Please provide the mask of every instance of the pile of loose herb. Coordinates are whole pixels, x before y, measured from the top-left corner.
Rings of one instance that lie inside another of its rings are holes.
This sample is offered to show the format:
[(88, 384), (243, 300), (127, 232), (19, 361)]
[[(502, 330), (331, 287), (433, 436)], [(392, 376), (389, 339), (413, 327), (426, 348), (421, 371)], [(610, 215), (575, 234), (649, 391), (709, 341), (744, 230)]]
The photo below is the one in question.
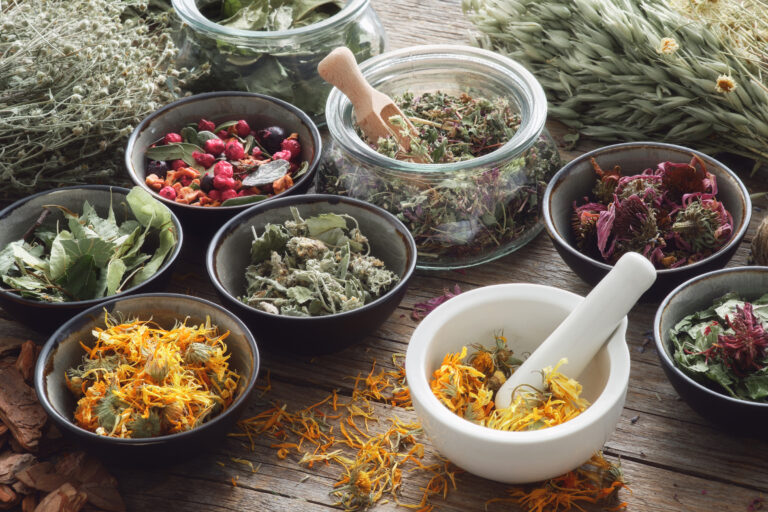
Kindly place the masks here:
[(744, 300), (735, 293), (730, 293), (714, 301), (711, 307), (686, 316), (670, 330), (669, 335), (674, 347), (673, 357), (678, 367), (694, 379), (704, 384), (713, 384), (734, 398), (764, 402), (768, 401), (768, 333), (765, 328), (768, 324), (768, 294), (750, 302)]
[(144, 282), (157, 272), (177, 243), (177, 238), (168, 208), (139, 187), (134, 187), (125, 199), (135, 218), (118, 223), (111, 205), (106, 218), (101, 217), (86, 200), (79, 215), (63, 207), (54, 205), (43, 207), (43, 220), (47, 210), (57, 209), (62, 212), (66, 229), (57, 224), (43, 222), (30, 227), (34, 230), (25, 238), (12, 242), (0, 251), (0, 277), (6, 286), (23, 297), (48, 302), (79, 301), (109, 296)]
[[(318, 63), (333, 49), (339, 46), (349, 46), (359, 63), (384, 51), (384, 35), (377, 32), (378, 26), (366, 15), (350, 22), (330, 27), (309, 38), (283, 39), (273, 42), (257, 38), (227, 37), (223, 32), (220, 36), (197, 32), (187, 23), (181, 26), (177, 36), (177, 44), (182, 50), (178, 63), (190, 67), (210, 63), (212, 73), (209, 79), (195, 83), (198, 91), (222, 90), (242, 90), (266, 94), (280, 98), (321, 119), (324, 111), (326, 98), (332, 87), (320, 78), (316, 71)], [(254, 31), (278, 31), (315, 24), (336, 14), (347, 3), (336, 0), (207, 0), (196, 4), (203, 16), (224, 27)]]
[(526, 66), (540, 81), (548, 96), (551, 116), (590, 138), (605, 140), (660, 140), (693, 146), (705, 151), (724, 151), (742, 154), (763, 163), (768, 162), (768, 57), (765, 15), (766, 3), (762, 0), (691, 1), (687, 0), (587, 0), (576, 2), (569, 0), (463, 0), (463, 8), (478, 31), (475, 44), (509, 56)]
[(199, 426), (227, 408), (235, 400), (239, 375), (229, 367), (227, 348), (224, 341), (230, 332), (219, 333), (218, 328), (208, 321), (204, 324), (189, 327), (184, 321), (167, 330), (151, 322), (135, 319), (124, 322), (112, 318), (104, 311), (105, 328), (95, 328), (90, 346), (83, 341), (79, 342), (87, 351), (80, 366), (66, 370), (65, 376), (68, 387), (78, 400), (74, 416), (75, 424), (103, 436), (122, 438), (146, 438), (187, 431)]
[[(260, 236), (255, 232), (251, 250), (251, 265), (246, 269), (247, 289), (242, 301), (265, 312), (290, 316), (318, 316), (348, 311), (361, 307), (384, 294), (399, 281), (399, 276), (386, 269), (382, 261), (370, 255), (368, 240), (359, 230), (356, 219), (348, 215), (327, 213), (303, 219), (296, 208), (291, 207), (293, 220), (287, 220), (281, 225), (267, 224)], [(346, 221), (351, 220), (355, 227), (349, 230)]]
[(185, 69), (174, 69), (173, 62), (177, 51), (170, 39), (169, 15), (148, 10), (139, 0), (53, 0), (42, 2), (11, 0), (2, 6), (0, 25), (0, 178), (4, 184), (0, 196), (0, 200), (9, 200), (39, 190), (66, 184), (104, 182), (123, 169), (121, 152), (134, 125), (158, 107), (181, 96), (189, 79), (196, 78)]
[(694, 155), (689, 163), (661, 162), (655, 170), (650, 168), (637, 175), (622, 176), (621, 168), (617, 165), (611, 170), (602, 170), (593, 157), (591, 161), (597, 176), (592, 199), (585, 198), (585, 204), (574, 203), (573, 229), (579, 249), (613, 264), (626, 252), (637, 252), (643, 254), (658, 268), (674, 268), (699, 261), (720, 249), (733, 235), (733, 218), (717, 198), (717, 184), (715, 176), (708, 172), (703, 161)]
[[(421, 158), (424, 163), (448, 163), (472, 159), (494, 151), (512, 139), (522, 120), (507, 98), (499, 97), (492, 101), (485, 98), (473, 98), (464, 93), (456, 96), (437, 91), (425, 93), (419, 96), (409, 92), (393, 99), (406, 117), (411, 121), (418, 131), (417, 137), (406, 129), (410, 143), (410, 152), (404, 152), (394, 137), (368, 142), (372, 147), (385, 156), (399, 160), (413, 161), (415, 157)], [(394, 116), (389, 120), (396, 126), (406, 126), (400, 116)]]
[[(449, 461), (429, 453), (422, 442), (424, 434), (420, 424), (406, 422), (394, 414), (385, 418), (380, 415), (381, 405), (391, 406), (392, 410), (413, 410), (402, 361), (402, 354), (394, 354), (391, 369), (376, 370), (375, 360), (368, 374), (354, 376), (354, 388), (347, 400), (335, 392), (303, 408), (290, 407), (283, 401), (272, 399), (261, 413), (238, 422), (240, 432), (229, 434), (233, 437), (248, 438), (252, 452), (258, 437), (267, 436), (275, 441), (270, 445), (279, 460), (289, 459), (309, 469), (330, 466), (340, 469), (332, 494), (344, 511), (362, 511), (390, 499), (402, 507), (424, 511), (434, 510), (433, 497), (444, 497), (461, 483), (457, 478), (462, 472)], [(596, 503), (614, 506), (614, 510), (625, 507), (617, 501), (619, 489), (626, 487), (619, 466), (609, 461), (598, 451), (591, 459), (572, 471), (550, 480), (509, 489), (509, 498), (492, 498), (485, 503), (502, 502), (518, 503), (527, 512), (555, 512), (577, 509), (584, 503)], [(508, 350), (493, 350), (491, 355), (502, 370), (518, 363)], [(420, 484), (421, 497), (418, 503), (403, 502), (404, 489)], [(281, 393), (274, 389), (268, 375), (266, 383), (257, 387), (265, 393)], [(253, 464), (247, 459), (231, 459), (236, 462), (253, 468)]]

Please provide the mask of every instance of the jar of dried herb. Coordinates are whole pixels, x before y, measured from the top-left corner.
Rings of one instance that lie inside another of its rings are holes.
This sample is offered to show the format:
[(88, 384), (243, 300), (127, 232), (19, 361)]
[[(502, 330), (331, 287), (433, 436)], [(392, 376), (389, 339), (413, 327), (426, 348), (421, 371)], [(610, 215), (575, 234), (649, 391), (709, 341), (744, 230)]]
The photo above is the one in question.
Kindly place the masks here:
[[(480, 151), (476, 157), (462, 154), (447, 163), (417, 163), (382, 154), (357, 134), (352, 104), (335, 88), (327, 99), (326, 117), (332, 141), (319, 168), (318, 191), (350, 196), (375, 204), (395, 214), (409, 229), (417, 242), (419, 268), (436, 270), (468, 267), (491, 261), (519, 249), (535, 237), (542, 229), (540, 203), (546, 184), (560, 166), (559, 152), (545, 127), (547, 104), (543, 89), (534, 77), (518, 63), (493, 52), (466, 46), (450, 45), (430, 45), (403, 49), (378, 56), (361, 64), (362, 73), (374, 87), (394, 98), (426, 97), (427, 93), (438, 93), (449, 98), (480, 99), (486, 104), (505, 104), (511, 108), (517, 121), (508, 135), (490, 152)], [(476, 113), (457, 121), (470, 130), (488, 130), (488, 120)], [(441, 157), (427, 160), (445, 161), (443, 150), (439, 150)], [(417, 125), (424, 119), (415, 119)]]
[(317, 75), (317, 65), (333, 48), (344, 45), (351, 48), (359, 62), (384, 52), (386, 44), (384, 28), (368, 0), (331, 0), (310, 5), (292, 0), (277, 2), (265, 0), (244, 1), (222, 0), (171, 0), (180, 23), (173, 39), (180, 50), (176, 64), (190, 68), (210, 64), (210, 78), (197, 84), (203, 90), (240, 90), (271, 95), (289, 102), (308, 113), (317, 122), (322, 122), (327, 95), (331, 88)]

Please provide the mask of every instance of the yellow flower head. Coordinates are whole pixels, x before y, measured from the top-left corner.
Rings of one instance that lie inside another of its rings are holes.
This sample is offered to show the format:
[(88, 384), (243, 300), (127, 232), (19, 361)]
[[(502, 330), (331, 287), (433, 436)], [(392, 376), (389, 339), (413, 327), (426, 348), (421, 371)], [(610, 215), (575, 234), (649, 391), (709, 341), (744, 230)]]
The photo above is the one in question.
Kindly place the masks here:
[(732, 77), (725, 75), (720, 75), (716, 81), (715, 90), (720, 93), (728, 93), (733, 91), (737, 87), (736, 83)]
[(679, 49), (679, 46), (675, 39), (667, 37), (661, 40), (659, 47), (655, 50), (660, 54), (671, 54), (675, 52)]

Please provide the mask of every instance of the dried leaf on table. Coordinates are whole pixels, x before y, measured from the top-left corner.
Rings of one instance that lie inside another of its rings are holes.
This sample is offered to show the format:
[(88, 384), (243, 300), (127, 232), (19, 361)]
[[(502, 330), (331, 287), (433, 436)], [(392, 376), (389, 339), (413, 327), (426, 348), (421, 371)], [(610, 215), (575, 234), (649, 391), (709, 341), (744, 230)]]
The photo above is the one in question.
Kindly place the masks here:
[(0, 420), (8, 426), (13, 436), (25, 450), (34, 452), (38, 446), (38, 441), (42, 434), (42, 429), (47, 420), (47, 415), (38, 402), (34, 390), (25, 383), (21, 375), (15, 368), (5, 365), (0, 365), (0, 380), (3, 384), (0, 388)]
[(77, 490), (75, 487), (68, 483), (66, 483), (46, 496), (40, 503), (35, 510), (35, 512), (78, 512), (84, 505), (86, 501), (86, 494)]

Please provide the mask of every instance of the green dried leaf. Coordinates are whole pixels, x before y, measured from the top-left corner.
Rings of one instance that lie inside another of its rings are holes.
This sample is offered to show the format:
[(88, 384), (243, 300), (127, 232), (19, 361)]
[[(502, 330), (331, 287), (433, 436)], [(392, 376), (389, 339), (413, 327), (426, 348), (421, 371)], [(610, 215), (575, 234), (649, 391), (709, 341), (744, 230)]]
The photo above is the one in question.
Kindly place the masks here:
[(198, 152), (205, 153), (204, 149), (201, 148), (195, 144), (187, 143), (172, 143), (165, 145), (157, 146), (147, 149), (145, 153), (146, 157), (151, 160), (161, 161), (182, 160), (189, 166), (196, 166), (197, 163), (193, 156), (193, 152)]
[(268, 198), (268, 196), (262, 195), (251, 195), (249, 196), (244, 196), (228, 199), (221, 203), (222, 206), (234, 206), (248, 204), (256, 203)]
[(160, 228), (171, 223), (171, 214), (169, 209), (159, 201), (152, 197), (152, 195), (141, 187), (136, 186), (127, 194), (126, 199), (130, 207), (133, 214), (141, 225), (156, 228)]

